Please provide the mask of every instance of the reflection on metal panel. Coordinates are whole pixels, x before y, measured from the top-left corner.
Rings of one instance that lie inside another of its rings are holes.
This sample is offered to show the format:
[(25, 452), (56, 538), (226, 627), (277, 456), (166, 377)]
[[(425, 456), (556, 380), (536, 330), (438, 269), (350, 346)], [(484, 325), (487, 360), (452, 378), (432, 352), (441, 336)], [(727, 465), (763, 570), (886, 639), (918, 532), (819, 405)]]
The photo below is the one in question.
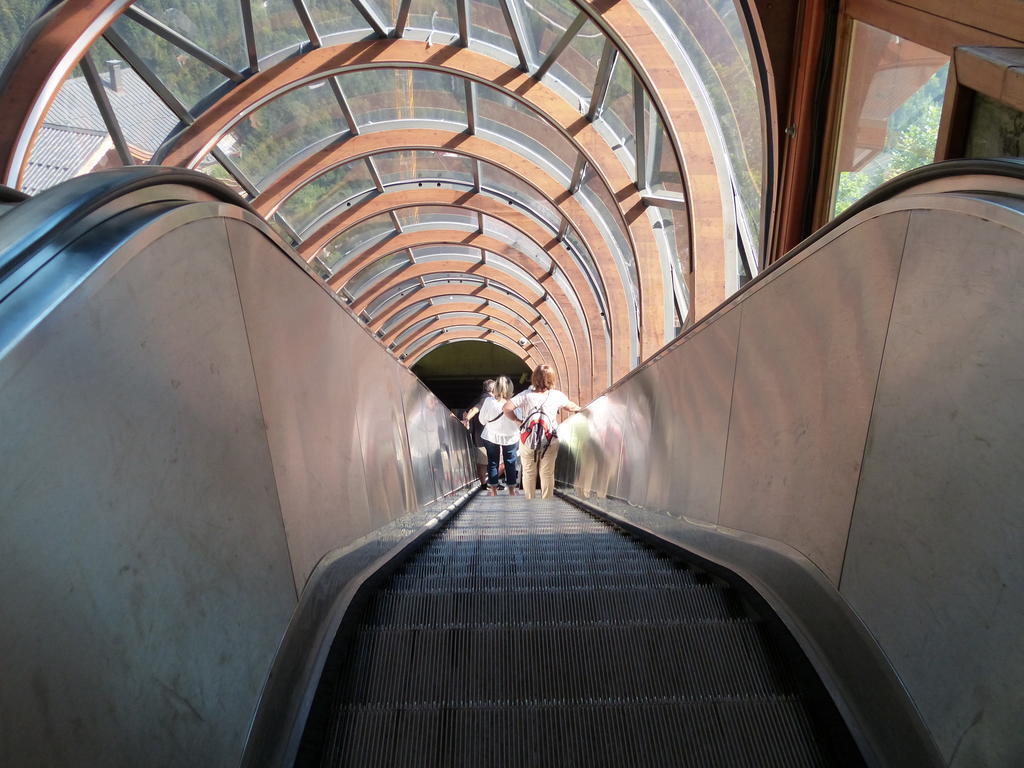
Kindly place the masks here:
[(655, 368), (658, 372), (656, 410), (652, 443), (656, 448), (652, 465), (655, 470), (649, 491), (659, 503), (648, 506), (697, 520), (717, 522), (725, 462), (726, 442), (737, 346), (740, 332), (740, 311), (727, 314), (702, 328), (685, 342), (687, 356), (669, 356)]
[[(93, 227), (64, 248), (64, 256), (93, 270), (0, 358), (0, 488), (0, 580), (5, 620), (0, 649), (7, 662), (0, 700), (6, 762), (23, 765), (108, 762), (113, 753), (125, 764), (184, 763), (227, 765), (237, 762), (262, 685), (306, 577), (325, 555), (345, 558), (352, 572), (418, 528), (452, 500), (460, 472), (431, 472), (433, 506), (419, 506), (412, 476), (403, 391), (416, 391), (418, 433), (446, 434), (447, 467), (469, 461), (464, 429), (328, 292), (287, 256), (255, 219), (232, 205), (186, 200), (144, 216), (117, 214), (122, 200), (95, 214)], [(52, 268), (39, 270), (31, 280), (48, 278)]]
[[(956, 753), (955, 765), (1011, 765), (1024, 753), (1019, 717), (1024, 708), (1024, 662), (1019, 643), (1024, 624), (1024, 519), (1020, 516), (1024, 489), (1024, 417), (1021, 410), (1024, 338), (1024, 265), (1020, 231), (977, 218), (940, 211), (913, 212), (881, 373), (840, 589), (882, 643), (935, 735), (947, 761)], [(972, 254), (964, 254), (963, 243), (971, 243)]]
[[(1020, 392), (1024, 369), (1024, 260), (1024, 202), (1020, 199), (963, 193), (904, 196), (870, 208), (828, 234), (815, 248), (783, 266), (562, 426), (558, 476), (582, 498), (649, 529), (684, 540), (699, 530), (770, 549), (798, 564), (787, 578), (813, 572), (838, 586), (898, 673), (947, 759), (959, 764), (1010, 764), (1024, 749), (1015, 719), (1023, 706), (1024, 670), (1016, 642), (1024, 628), (1024, 569), (1019, 558), (1024, 538)], [(753, 572), (764, 563), (739, 548), (732, 566)], [(678, 516), (712, 524), (696, 526)]]
[(222, 220), (205, 219), (166, 232), (165, 218), (149, 225), (159, 239), (139, 255), (137, 242), (112, 255), (0, 362), (0, 586), (4, 617), (0, 640), (4, 671), (0, 697), (5, 765), (123, 764), (234, 764), (240, 753), (254, 705), (295, 598), (271, 462)]
[(719, 522), (726, 526), (785, 541), (821, 567), (834, 583), (838, 581), (867, 428), (909, 214), (898, 213), (865, 221), (816, 256), (812, 253), (770, 279), (742, 303), (742, 321)]
[(338, 385), (349, 377), (349, 361), (355, 358), (354, 338), (347, 326), (347, 319), (302, 271), (285, 259), (266, 258), (273, 247), (263, 234), (243, 222), (227, 222), (246, 326), (259, 388), (293, 566), (296, 589), (300, 589), (325, 550), (325, 544), (344, 535), (362, 536), (374, 529), (367, 498), (361, 447), (356, 422), (358, 406), (355, 389)]

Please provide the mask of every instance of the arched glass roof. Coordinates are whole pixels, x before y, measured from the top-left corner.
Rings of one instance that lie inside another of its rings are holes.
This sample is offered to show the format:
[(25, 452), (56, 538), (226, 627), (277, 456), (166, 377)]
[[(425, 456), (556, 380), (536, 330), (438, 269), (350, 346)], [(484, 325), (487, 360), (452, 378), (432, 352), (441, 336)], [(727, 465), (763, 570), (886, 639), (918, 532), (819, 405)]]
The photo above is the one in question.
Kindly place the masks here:
[[(757, 43), (734, 0), (632, 0), (603, 10), (575, 0), (213, 0), (98, 0), (86, 12), (37, 0), (8, 0), (0, 50), (4, 87), (24, 82), (0, 131), (7, 183), (34, 194), (75, 175), (122, 164), (161, 163), (194, 167), (237, 189), (372, 328), (386, 337), (397, 325), (450, 299), (463, 309), (474, 292), (508, 296), (518, 308), (492, 306), (507, 319), (545, 325), (544, 352), (565, 360), (570, 345), (581, 392), (593, 393), (627, 371), (737, 286), (739, 272), (757, 272), (757, 263), (742, 264), (743, 253), (758, 254), (769, 147)], [(425, 316), (420, 322), (460, 329), (475, 309)]]

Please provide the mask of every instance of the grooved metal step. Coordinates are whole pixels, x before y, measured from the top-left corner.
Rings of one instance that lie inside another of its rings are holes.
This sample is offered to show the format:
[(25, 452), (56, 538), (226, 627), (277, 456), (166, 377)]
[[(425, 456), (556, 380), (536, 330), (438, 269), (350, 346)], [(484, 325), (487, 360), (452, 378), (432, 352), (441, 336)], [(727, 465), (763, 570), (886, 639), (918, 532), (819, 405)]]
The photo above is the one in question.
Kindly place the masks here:
[(332, 714), (324, 739), (321, 765), (396, 766), (819, 766), (836, 764), (837, 757), (804, 693), (804, 683), (772, 630), (727, 584), (659, 553), (561, 501), (479, 496), (391, 577), (372, 597), (347, 645), (341, 673), (327, 681)]

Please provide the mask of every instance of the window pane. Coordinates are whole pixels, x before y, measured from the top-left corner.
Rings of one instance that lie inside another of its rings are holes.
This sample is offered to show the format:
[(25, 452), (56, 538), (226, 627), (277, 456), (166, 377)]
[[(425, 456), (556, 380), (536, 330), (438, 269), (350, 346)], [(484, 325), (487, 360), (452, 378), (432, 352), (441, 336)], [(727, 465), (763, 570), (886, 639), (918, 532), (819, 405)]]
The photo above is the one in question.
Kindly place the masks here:
[(239, 71), (247, 66), (248, 61), (243, 37), (240, 6), (239, 0), (178, 0), (172, 5), (160, 0), (137, 0), (134, 5)]
[(375, 188), (364, 160), (358, 160), (327, 172), (301, 187), (286, 199), (279, 209), (296, 231), (301, 233), (322, 215), (335, 206), (357, 194), (366, 192)]
[(473, 181), (472, 159), (454, 153), (422, 150), (403, 150), (373, 155), (373, 161), (385, 186), (402, 182), (440, 179), (458, 181), (468, 184)]
[[(177, 125), (179, 121), (170, 110), (132, 69), (127, 65), (104, 39), (99, 38), (90, 49), (90, 55), (99, 72), (106, 94), (133, 156), (141, 162), (147, 162)], [(71, 124), (78, 118), (65, 114), (61, 119)], [(96, 128), (102, 125), (97, 109), (94, 119)], [(82, 78), (77, 87), (88, 90)]]
[[(608, 89), (598, 122), (604, 125), (618, 141), (616, 149), (624, 149), (629, 158), (635, 158), (635, 144), (636, 124), (634, 107), (633, 70), (621, 55), (617, 59), (613, 69)], [(631, 176), (635, 181), (635, 169), (632, 163), (626, 163)]]
[(497, 192), (504, 201), (514, 203), (521, 211), (526, 213), (550, 230), (557, 232), (561, 221), (561, 216), (553, 205), (528, 184), (504, 169), (485, 163), (481, 163), (481, 182), (483, 187), (490, 191)]
[(459, 208), (443, 206), (419, 206), (399, 210), (395, 212), (404, 229), (420, 229), (449, 228), (453, 227), (467, 229), (475, 229), (477, 225), (477, 213)]
[(333, 272), (363, 250), (387, 236), (394, 234), (395, 230), (390, 216), (386, 214), (381, 214), (354, 226), (341, 234), (322, 249), (319, 255), (324, 264)]
[(578, 108), (581, 113), (585, 113), (589, 107), (599, 65), (606, 40), (605, 36), (592, 20), (588, 20), (566, 49), (556, 60), (546, 78), (551, 77), (555, 78), (576, 95)]
[(179, 100), (190, 109), (208, 94), (227, 80), (224, 76), (164, 40), (125, 16), (119, 16), (112, 27)]
[(325, 80), (293, 90), (272, 101), (246, 117), (217, 145), (231, 156), (247, 176), (259, 186), (280, 166), (291, 157), (315, 142), (347, 131), (347, 126), (333, 91)]
[(369, 32), (370, 26), (360, 12), (356, 9), (355, 5), (347, 0), (305, 0), (315, 24), (317, 30), (321, 37), (337, 33), (342, 33), (359, 30)]
[(28, 194), (35, 194), (66, 180), (92, 171), (121, 165), (80, 69), (76, 69), (74, 75), (63, 84), (38, 133), (27, 163), (21, 189)]
[(579, 14), (579, 9), (569, 0), (522, 0), (521, 6), (524, 13), (527, 31), (537, 65), (542, 63), (553, 46), (561, 39), (567, 28)]
[(432, 43), (441, 44), (447, 44), (457, 37), (458, 24), (454, 0), (412, 0), (407, 27), (434, 33), (431, 39)]
[(471, 45), (477, 40), (495, 47), (506, 55), (502, 58), (509, 63), (517, 63), (518, 59), (502, 9), (498, 0), (474, 0), (470, 3)]
[(734, 0), (649, 0), (659, 15), (663, 18), (683, 47), (703, 83), (720, 126), (749, 227), (757, 238), (760, 225), (761, 188), (763, 168), (762, 117), (754, 71), (750, 58), (743, 22), (737, 12)]
[(527, 106), (490, 87), (477, 87), (478, 115), (478, 130), (482, 133), (490, 133), (519, 144), (552, 167), (565, 179), (569, 179), (578, 154), (572, 144), (553, 126)]
[(422, 70), (388, 68), (358, 71), (340, 75), (339, 81), (355, 118), (361, 128), (397, 120), (432, 120), (443, 121), (463, 127), (467, 127), (464, 80), (449, 74)]
[(855, 22), (848, 66), (836, 161), (835, 200), (832, 215), (836, 215), (882, 183), (904, 172), (933, 161), (948, 67), (947, 56), (863, 23)]
[(260, 60), (281, 58), (299, 45), (308, 42), (308, 38), (296, 13), (292, 0), (263, 0), (252, 3), (253, 21), (258, 53)]

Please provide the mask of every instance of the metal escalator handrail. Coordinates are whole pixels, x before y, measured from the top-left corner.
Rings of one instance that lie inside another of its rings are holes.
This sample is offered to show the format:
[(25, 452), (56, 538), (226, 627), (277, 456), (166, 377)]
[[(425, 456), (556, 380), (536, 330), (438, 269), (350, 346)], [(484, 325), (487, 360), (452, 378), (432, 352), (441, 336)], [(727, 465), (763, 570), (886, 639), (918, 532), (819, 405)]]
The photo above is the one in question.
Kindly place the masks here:
[[(947, 179), (966, 177), (986, 176), (1024, 181), (1024, 159), (1012, 158), (972, 158), (941, 161), (911, 170), (886, 182), (865, 196), (806, 238), (723, 301), (678, 336), (665, 344), (628, 373), (601, 393), (606, 394), (625, 383), (673, 348), (682, 343), (706, 324), (716, 318), (746, 292), (758, 285), (780, 267), (825, 238), (832, 232), (866, 210), (925, 185)], [(972, 187), (970, 191), (985, 191)]]
[(4, 216), (0, 226), (0, 299), (10, 291), (3, 289), (3, 283), (44, 248), (56, 235), (121, 197), (145, 189), (171, 185), (189, 187), (216, 200), (233, 204), (252, 212), (251, 206), (227, 187), (205, 174), (187, 169), (155, 166), (135, 166), (92, 173), (69, 180), (24, 201)]

